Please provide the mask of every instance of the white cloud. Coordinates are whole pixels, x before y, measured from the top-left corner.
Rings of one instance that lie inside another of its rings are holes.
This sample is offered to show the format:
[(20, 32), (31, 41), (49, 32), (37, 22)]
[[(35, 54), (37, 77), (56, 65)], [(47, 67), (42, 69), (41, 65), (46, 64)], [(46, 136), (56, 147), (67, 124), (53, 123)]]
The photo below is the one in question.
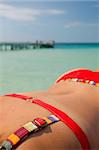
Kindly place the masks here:
[(63, 14), (64, 12), (63, 10), (53, 9), (44, 10), (36, 9), (25, 8), (21, 8), (6, 4), (0, 4), (0, 15), (1, 17), (5, 17), (13, 20), (24, 21), (32, 21), (36, 19), (37, 19), (37, 17), (44, 15), (56, 15)]
[(78, 27), (98, 27), (99, 25), (98, 21), (97, 23), (92, 23), (78, 22), (69, 22), (65, 24), (64, 27), (67, 28), (71, 28), (75, 27), (73, 28)]
[(69, 28), (81, 26), (79, 25), (82, 23), (78, 22), (69, 22), (65, 24), (65, 28)]
[(49, 9), (45, 11), (47, 12), (45, 13), (52, 15), (50, 14), (54, 15), (58, 15), (66, 13), (64, 11), (64, 10), (51, 9)]
[(18, 20), (22, 21), (20, 20), (24, 21), (31, 20), (35, 20), (37, 16), (41, 15), (40, 14), (40, 12), (36, 10), (34, 10), (27, 8), (18, 8), (10, 5), (4, 4), (0, 4), (0, 16), (15, 20)]

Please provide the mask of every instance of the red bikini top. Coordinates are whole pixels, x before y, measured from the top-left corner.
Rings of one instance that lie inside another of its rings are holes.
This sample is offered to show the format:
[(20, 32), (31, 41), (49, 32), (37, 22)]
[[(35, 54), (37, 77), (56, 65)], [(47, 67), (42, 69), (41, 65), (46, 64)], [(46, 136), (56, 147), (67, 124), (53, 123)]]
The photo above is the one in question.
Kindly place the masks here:
[(79, 78), (80, 79), (93, 81), (97, 83), (99, 83), (99, 72), (95, 72), (90, 70), (84, 69), (78, 69), (80, 70), (75, 70), (65, 74), (60, 77), (59, 78), (56, 82), (58, 83), (59, 82), (62, 80), (65, 80), (71, 78)]
[(70, 128), (75, 135), (79, 141), (83, 150), (90, 150), (89, 142), (87, 137), (83, 131), (76, 122), (71, 119), (67, 114), (60, 110), (42, 101), (38, 99), (33, 100), (33, 98), (31, 97), (18, 94), (9, 94), (4, 96), (8, 96), (20, 98), (24, 100), (29, 100), (33, 103), (37, 104), (43, 107), (48, 110), (55, 115)]

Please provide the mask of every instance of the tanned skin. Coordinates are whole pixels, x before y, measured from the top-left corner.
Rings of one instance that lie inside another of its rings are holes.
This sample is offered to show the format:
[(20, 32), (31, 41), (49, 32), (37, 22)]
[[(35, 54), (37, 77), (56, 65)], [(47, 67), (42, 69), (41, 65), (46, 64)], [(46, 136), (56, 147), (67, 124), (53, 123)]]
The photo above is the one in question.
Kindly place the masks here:
[[(47, 103), (63, 111), (71, 117), (82, 129), (85, 133), (88, 138), (90, 145), (92, 149), (99, 149), (99, 95), (99, 87), (87, 84), (76, 82), (74, 82), (70, 80), (66, 80), (66, 81), (55, 83), (49, 89), (45, 91), (35, 92), (26, 92), (21, 94), (25, 95), (30, 96), (38, 98)], [(34, 118), (39, 117), (45, 117), (51, 114), (49, 111), (35, 104), (33, 104), (29, 102), (24, 101), (18, 98), (9, 97), (5, 96), (1, 96), (0, 99), (0, 143), (7, 138), (8, 135), (12, 133), (26, 123), (33, 120)], [(17, 150), (67, 150), (65, 149), (72, 150), (76, 149), (80, 150), (81, 146), (78, 140), (72, 131), (61, 121), (60, 121), (46, 128), (35, 134), (29, 138), (18, 147)]]

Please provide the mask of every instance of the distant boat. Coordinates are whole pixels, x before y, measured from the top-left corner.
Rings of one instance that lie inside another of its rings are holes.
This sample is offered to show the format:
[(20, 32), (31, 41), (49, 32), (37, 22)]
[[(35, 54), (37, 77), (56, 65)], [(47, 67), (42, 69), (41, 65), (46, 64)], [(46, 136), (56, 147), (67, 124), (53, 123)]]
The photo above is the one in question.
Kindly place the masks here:
[(56, 41), (50, 41), (46, 43), (41, 42), (40, 44), (40, 48), (54, 48), (55, 42)]

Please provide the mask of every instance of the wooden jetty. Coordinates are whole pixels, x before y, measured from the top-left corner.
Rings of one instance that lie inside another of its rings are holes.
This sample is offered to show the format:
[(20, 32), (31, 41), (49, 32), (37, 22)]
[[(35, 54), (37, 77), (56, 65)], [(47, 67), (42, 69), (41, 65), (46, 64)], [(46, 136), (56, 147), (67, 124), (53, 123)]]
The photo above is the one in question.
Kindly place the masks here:
[(40, 42), (38, 41), (34, 42), (36, 43), (28, 42), (1, 42), (0, 45), (0, 50), (13, 50), (11, 51), (15, 50), (19, 50), (32, 49), (47, 48), (54, 48), (55, 42), (54, 41), (50, 41), (45, 43), (41, 41)]

